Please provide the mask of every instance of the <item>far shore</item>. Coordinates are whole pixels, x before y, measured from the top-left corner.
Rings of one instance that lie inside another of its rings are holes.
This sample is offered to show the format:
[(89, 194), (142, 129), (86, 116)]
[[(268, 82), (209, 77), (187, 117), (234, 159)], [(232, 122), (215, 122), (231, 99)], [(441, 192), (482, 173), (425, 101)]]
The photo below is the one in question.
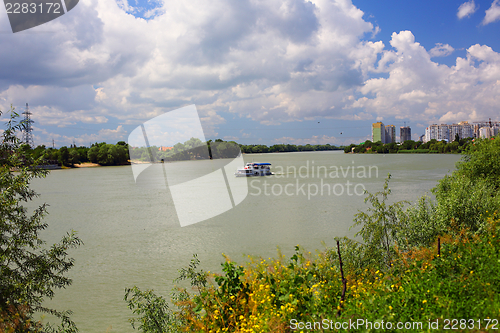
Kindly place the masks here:
[(77, 164), (72, 165), (77, 168), (95, 167), (97, 167), (101, 166), (101, 165), (96, 163), (84, 162), (85, 163)]

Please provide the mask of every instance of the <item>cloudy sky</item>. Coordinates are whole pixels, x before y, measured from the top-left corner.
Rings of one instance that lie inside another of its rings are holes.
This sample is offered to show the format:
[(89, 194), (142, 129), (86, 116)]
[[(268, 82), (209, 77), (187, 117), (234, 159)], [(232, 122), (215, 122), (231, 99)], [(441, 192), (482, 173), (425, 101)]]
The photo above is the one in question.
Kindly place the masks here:
[(198, 110), (207, 139), (221, 138), (247, 144), (312, 143), (348, 144), (361, 142), (371, 137), (371, 122), (380, 121), (397, 126), (410, 125), (415, 139), (431, 124), (463, 121), (500, 120), (500, 0), (455, 1), (343, 0), (211, 0), (174, 1), (170, 0), (81, 0), (75, 8), (56, 20), (22, 32), (12, 33), (4, 6), (0, 11), (0, 110), (8, 110), (11, 104), (22, 112), (27, 101), (33, 113), (35, 144), (63, 146), (74, 143), (87, 146), (92, 142), (116, 142), (125, 139), (140, 124), (167, 112), (194, 104)]

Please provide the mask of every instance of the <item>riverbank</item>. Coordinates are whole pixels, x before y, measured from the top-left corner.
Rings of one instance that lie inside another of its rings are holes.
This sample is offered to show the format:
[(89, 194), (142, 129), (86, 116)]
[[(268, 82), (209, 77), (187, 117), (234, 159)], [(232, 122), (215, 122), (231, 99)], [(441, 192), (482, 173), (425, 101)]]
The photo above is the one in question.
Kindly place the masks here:
[[(361, 228), (355, 236), (361, 236), (362, 242), (347, 238), (337, 238), (337, 244), (313, 255), (296, 245), (294, 255), (288, 258), (280, 253), (275, 258), (250, 257), (250, 263), (240, 264), (226, 257), (221, 274), (207, 272), (199, 269), (200, 263), (195, 255), (187, 268), (181, 269), (178, 281), (188, 280), (193, 288), (176, 290), (170, 295), (175, 307), (170, 308), (164, 299), (150, 291), (144, 292), (136, 287), (127, 290), (126, 297), (129, 307), (140, 317), (135, 319), (142, 323), (155, 322), (155, 329), (179, 331), (246, 332), (289, 332), (293, 330), (349, 330), (353, 332), (375, 331), (381, 329), (388, 332), (445, 330), (460, 326), (474, 332), (500, 328), (500, 285), (497, 272), (500, 268), (500, 219), (496, 213), (500, 208), (500, 140), (480, 140), (470, 147), (452, 175), (442, 178), (433, 191), (435, 201), (424, 195), (412, 205), (402, 201), (390, 204), (389, 175), (381, 191), (368, 193), (366, 200), (370, 206), (354, 215), (354, 227)], [(156, 304), (152, 311), (149, 304)], [(142, 332), (154, 332), (144, 328)]]
[(102, 166), (101, 165), (96, 163), (85, 162), (87, 163), (75, 164), (74, 163), (73, 167), (80, 168), (98, 167)]
[(393, 142), (384, 144), (379, 141), (375, 142), (368, 140), (357, 145), (356, 144), (352, 144), (344, 148), (344, 153), (366, 153), (370, 154), (377, 153), (389, 154), (396, 153), (421, 153), (455, 153), (459, 154), (466, 150), (468, 146), (474, 142), (474, 138), (466, 138), (451, 142), (432, 140), (425, 143), (418, 141), (408, 140), (402, 143)]
[[(256, 189), (250, 186), (251, 182), (265, 193), (264, 180), (275, 185), (274, 191), (291, 183), (296, 184), (296, 178), (307, 187), (320, 183), (322, 177), (332, 185), (336, 180), (317, 172), (317, 167), (330, 169), (332, 165), (344, 167), (378, 165), (380, 178), (360, 178), (350, 172), (345, 179), (341, 173), (339, 181), (364, 184), (367, 190), (373, 193), (381, 188), (384, 176), (389, 172), (394, 176), (391, 187), (397, 200), (414, 200), (435, 186), (435, 182), (453, 169), (459, 155), (353, 155), (334, 151), (256, 155), (243, 155), (244, 162), (265, 161), (280, 169), (289, 167), (308, 169), (309, 178), (288, 174), (284, 177), (243, 178), (231, 179), (239, 186), (248, 182), (249, 195), (234, 208), (212, 219), (186, 227), (180, 227), (175, 210), (176, 205), (163, 187), (164, 181), (145, 183), (145, 179), (134, 181), (131, 167), (100, 167), (76, 169), (51, 173), (45, 179), (35, 180), (33, 187), (41, 194), (39, 204), (47, 202), (49, 206), (47, 242), (57, 241), (65, 231), (75, 229), (85, 245), (71, 252), (76, 262), (72, 269), (73, 285), (57, 294), (51, 302), (54, 308), (74, 310), (73, 317), (81, 332), (102, 333), (112, 326), (111, 332), (134, 333), (128, 319), (133, 315), (123, 300), (125, 287), (137, 286), (154, 290), (168, 299), (179, 269), (189, 263), (193, 253), (198, 253), (203, 270), (220, 271), (223, 252), (238, 262), (245, 263), (243, 253), (266, 258), (275, 256), (278, 245), (287, 259), (293, 255), (294, 245), (299, 244), (310, 251), (323, 248), (322, 241), (329, 247), (334, 246), (334, 236), (354, 237), (355, 229), (349, 230), (353, 215), (365, 206), (362, 196), (334, 196), (319, 192), (309, 200), (307, 196), (295, 191), (293, 196), (255, 195)], [(212, 171), (213, 160), (181, 161), (188, 169)], [(215, 180), (206, 186), (219, 186)], [(313, 164), (316, 173), (311, 179)]]
[[(343, 239), (339, 247), (312, 254), (297, 246), (295, 254), (289, 259), (279, 253), (276, 257), (267, 259), (255, 257), (247, 264), (241, 265), (227, 257), (223, 265), (223, 274), (215, 274), (198, 269), (200, 263), (195, 256), (188, 267), (181, 270), (181, 280), (188, 280), (193, 287), (173, 294), (172, 299), (178, 310), (170, 309), (164, 299), (151, 291), (143, 292), (135, 287), (127, 290), (126, 297), (130, 308), (138, 313), (137, 323), (152, 322), (163, 331), (173, 327), (179, 332), (204, 330), (215, 332), (273, 332), (284, 333), (293, 330), (317, 331), (323, 330), (359, 332), (383, 330), (387, 332), (445, 330), (460, 324), (472, 331), (482, 332), (499, 327), (500, 300), (497, 296), (500, 291), (497, 275), (500, 266), (497, 255), (500, 250), (500, 220), (493, 216), (486, 221), (484, 237), (444, 235), (428, 247), (417, 248), (410, 254), (406, 252), (395, 252), (391, 266), (356, 263), (356, 253), (349, 252), (350, 245)], [(157, 332), (145, 328), (142, 332)], [(155, 304), (152, 311), (149, 304)]]

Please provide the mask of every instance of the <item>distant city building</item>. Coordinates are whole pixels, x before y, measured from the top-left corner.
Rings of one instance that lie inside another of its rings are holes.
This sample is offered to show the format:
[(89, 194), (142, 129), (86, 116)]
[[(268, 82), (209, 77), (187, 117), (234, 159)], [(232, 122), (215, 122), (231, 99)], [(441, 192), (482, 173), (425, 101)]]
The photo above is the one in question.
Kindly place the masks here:
[(454, 141), (457, 135), (458, 135), (459, 139), (463, 137), (462, 132), (462, 126), (458, 124), (453, 124), (448, 126), (449, 128), (449, 141)]
[[(497, 134), (491, 135), (496, 131), (490, 129), (495, 128), (499, 128), (500, 126), (500, 122), (496, 121), (491, 121), (491, 117), (490, 120), (486, 122), (487, 121), (479, 122), (475, 122), (475, 124), (473, 128), (474, 137), (487, 138), (488, 138)], [(483, 129), (484, 128), (489, 128), (490, 130)]]
[(457, 123), (462, 126), (461, 129), (462, 132), (459, 135), (461, 139), (464, 138), (474, 137), (474, 127), (466, 121), (462, 121), (462, 122)]
[(427, 142), (431, 140), (431, 138), (437, 138), (437, 126), (439, 125), (434, 124), (426, 128), (425, 133), (424, 142)]
[(482, 138), (490, 138), (495, 136), (499, 134), (500, 130), (500, 127), (497, 126), (493, 127), (486, 127), (486, 126), (479, 129), (479, 137)]
[(372, 123), (372, 142), (376, 142), (380, 141), (383, 143), (385, 143), (385, 136), (386, 138), (385, 128), (384, 124), (382, 122)]
[(444, 140), (445, 141), (449, 142), (450, 140), (450, 135), (449, 137), (450, 130), (449, 126), (445, 124), (440, 124), (442, 125), (438, 127), (438, 133), (437, 140), (440, 141)]
[(474, 137), (474, 126), (465, 121), (455, 124), (450, 125), (446, 124), (440, 124), (442, 125), (433, 124), (426, 128), (425, 133), (424, 142), (427, 142), (433, 139), (440, 141), (444, 140), (448, 142), (454, 141), (457, 134), (459, 139)]
[(411, 128), (408, 126), (403, 126), (405, 127), (400, 127), (400, 143), (402, 143), (406, 141), (411, 140)]
[(385, 127), (385, 143), (392, 143), (396, 142), (396, 130), (394, 125), (388, 125), (386, 126)]

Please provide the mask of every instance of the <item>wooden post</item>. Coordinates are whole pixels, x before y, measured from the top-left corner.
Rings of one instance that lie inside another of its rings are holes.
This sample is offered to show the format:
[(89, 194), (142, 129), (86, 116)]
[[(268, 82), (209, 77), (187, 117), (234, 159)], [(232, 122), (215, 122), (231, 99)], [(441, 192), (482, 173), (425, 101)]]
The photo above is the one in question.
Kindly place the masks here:
[[(344, 276), (342, 259), (341, 258), (340, 247), (338, 239), (337, 241), (337, 245), (339, 260), (340, 265), (341, 277), (343, 285), (343, 289), (342, 291), (340, 303), (339, 307), (342, 307), (343, 303), (345, 300), (346, 286), (347, 282)], [(340, 308), (337, 313), (337, 316), (340, 316), (341, 312)]]

